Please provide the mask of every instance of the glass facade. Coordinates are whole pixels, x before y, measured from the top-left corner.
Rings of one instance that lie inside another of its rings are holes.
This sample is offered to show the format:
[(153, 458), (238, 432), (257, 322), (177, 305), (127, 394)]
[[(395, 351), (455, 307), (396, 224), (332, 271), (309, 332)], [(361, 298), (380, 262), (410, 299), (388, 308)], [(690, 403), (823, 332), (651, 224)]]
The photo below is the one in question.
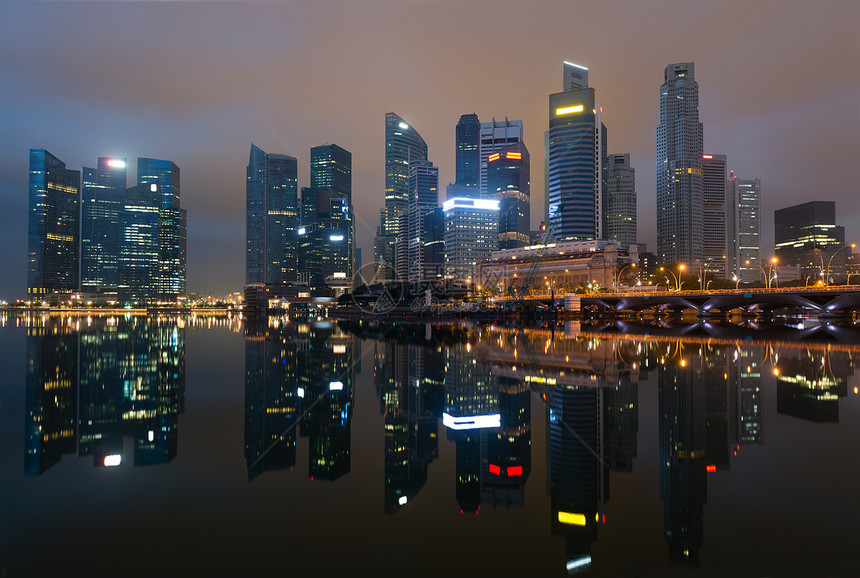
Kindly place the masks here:
[(351, 174), (351, 153), (335, 144), (315, 146), (311, 148), (311, 167), (310, 176), (311, 188), (327, 188), (346, 199), (349, 211), (350, 223), (347, 241), (350, 258), (347, 275), (351, 280), (353, 276), (355, 257), (355, 246), (354, 211), (352, 203)]
[(81, 290), (86, 291), (115, 291), (118, 283), (117, 272), (118, 244), (118, 214), (122, 210), (127, 184), (127, 163), (125, 159), (99, 157), (96, 169), (84, 167), (83, 171), (81, 217)]
[(160, 271), (160, 206), (162, 193), (157, 182), (129, 188), (122, 212), (118, 216), (119, 241), (118, 246), (118, 295), (121, 302), (139, 305), (155, 302), (159, 299), (158, 282)]
[(443, 204), (444, 219), (445, 263), (445, 278), (460, 282), (470, 282), (476, 279), (477, 272), (476, 265), (479, 261), (488, 259), (493, 251), (497, 250), (498, 236), (499, 202), (490, 199), (455, 198), (446, 200)]
[(727, 273), (727, 230), (726, 221), (727, 211), (726, 198), (727, 176), (727, 160), (725, 155), (713, 154), (705, 154), (702, 159), (703, 215), (703, 232), (702, 230), (704, 262), (710, 272), (720, 278), (731, 278)]
[(246, 177), (246, 284), (277, 284), (295, 281), (297, 264), (296, 235), (299, 219), (297, 176), (297, 161), (294, 157), (267, 153), (252, 143)]
[(619, 154), (610, 154), (607, 159), (606, 168), (606, 179), (604, 197), (604, 236), (607, 240), (620, 242), (621, 247), (625, 248), (637, 243), (637, 197), (635, 189), (635, 169), (631, 166), (629, 152)]
[(455, 183), (465, 188), (463, 196), (480, 196), (480, 152), (481, 124), (476, 114), (462, 114), (455, 129), (456, 139), (456, 151), (455, 155), (456, 173)]
[(27, 286), (28, 298), (39, 300), (51, 293), (60, 292), (70, 293), (79, 289), (80, 192), (80, 171), (67, 170), (64, 163), (44, 149), (31, 149), (29, 155), (28, 257), (28, 281)]
[(697, 260), (703, 260), (703, 209), (702, 168), (703, 130), (699, 118), (698, 84), (695, 80), (693, 63), (669, 64), (665, 70), (663, 83), (660, 88), (660, 123), (656, 130), (657, 232), (657, 256), (661, 263), (685, 263), (690, 266)]
[(434, 167), (431, 161), (412, 161), (409, 166), (409, 194), (408, 217), (408, 232), (405, 240), (408, 257), (406, 276), (409, 282), (414, 283), (424, 280), (424, 245), (426, 240), (423, 235), (424, 217), (438, 206), (438, 167)]
[(530, 242), (530, 160), (528, 150), (521, 142), (488, 156), (487, 183), (487, 197), (499, 200), (499, 216), (498, 249), (507, 249), (528, 246)]
[[(800, 265), (802, 279), (808, 279), (810, 285), (822, 280), (830, 283), (833, 279), (845, 278), (845, 236), (844, 227), (835, 224), (835, 201), (813, 201), (777, 210), (774, 214), (774, 236), (775, 250), (779, 265)], [(754, 190), (749, 186), (748, 191)]]

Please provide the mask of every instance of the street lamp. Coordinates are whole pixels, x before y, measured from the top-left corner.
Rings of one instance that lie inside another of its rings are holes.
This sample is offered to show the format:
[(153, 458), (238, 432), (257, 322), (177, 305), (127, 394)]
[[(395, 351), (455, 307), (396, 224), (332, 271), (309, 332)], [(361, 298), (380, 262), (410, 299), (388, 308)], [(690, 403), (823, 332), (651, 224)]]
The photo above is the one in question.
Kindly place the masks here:
[(736, 282), (736, 290), (740, 289), (739, 288), (739, 285), (740, 279), (736, 273), (734, 273), (732, 279), (732, 280)]
[[(670, 274), (674, 280), (676, 286), (675, 291), (681, 291), (682, 282), (680, 280), (681, 273), (685, 268), (685, 264), (680, 264), (678, 268), (679, 272), (677, 276), (670, 270), (664, 267), (660, 267), (660, 271), (664, 271)], [(667, 281), (667, 285), (669, 282), (668, 277), (664, 277)]]
[[(838, 249), (833, 253), (828, 261), (827, 267), (826, 282), (825, 284), (829, 283), (830, 275), (830, 267), (833, 259), (838, 252), (849, 247), (848, 245), (847, 245)], [(856, 246), (853, 242), (850, 246), (852, 248)]]
[(634, 263), (630, 263), (621, 269), (617, 276), (613, 285), (613, 288), (615, 288), (619, 285), (620, 285), (622, 275), (626, 269), (631, 267), (636, 268), (636, 264)]

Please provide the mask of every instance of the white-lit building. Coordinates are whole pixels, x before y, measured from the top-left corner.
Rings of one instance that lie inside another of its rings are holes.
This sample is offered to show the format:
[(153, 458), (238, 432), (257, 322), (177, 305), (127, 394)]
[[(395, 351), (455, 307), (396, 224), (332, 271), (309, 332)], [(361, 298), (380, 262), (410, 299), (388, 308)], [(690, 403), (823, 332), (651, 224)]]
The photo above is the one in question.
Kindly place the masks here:
[(491, 253), (498, 248), (498, 228), (499, 200), (481, 199), (456, 197), (443, 202), (445, 254), (445, 277), (450, 280), (471, 283), (476, 275), (476, 266), (478, 262), (488, 259)]

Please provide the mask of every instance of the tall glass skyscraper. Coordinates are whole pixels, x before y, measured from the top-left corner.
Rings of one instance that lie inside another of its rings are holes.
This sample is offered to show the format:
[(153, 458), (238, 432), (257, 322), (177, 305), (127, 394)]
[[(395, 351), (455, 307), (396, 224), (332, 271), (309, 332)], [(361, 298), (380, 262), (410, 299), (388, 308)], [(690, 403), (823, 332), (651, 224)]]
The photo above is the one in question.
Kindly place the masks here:
[(455, 156), (456, 172), (455, 184), (464, 188), (460, 192), (462, 196), (480, 196), (480, 166), (481, 124), (476, 114), (462, 114), (455, 129), (456, 137), (456, 152)]
[(487, 196), (499, 201), (499, 216), (498, 249), (509, 249), (527, 246), (530, 242), (530, 157), (524, 143), (520, 142), (488, 156), (487, 183)]
[(127, 163), (125, 158), (108, 158), (100, 157), (96, 169), (84, 167), (83, 172), (81, 218), (81, 290), (86, 291), (115, 291), (118, 283), (117, 271), (119, 234), (118, 223), (118, 215), (123, 209), (127, 184)]
[(181, 209), (180, 169), (173, 161), (148, 158), (138, 158), (138, 186), (157, 183), (161, 192), (159, 230), (159, 267), (155, 282), (160, 299), (172, 301), (186, 294), (186, 262), (187, 216), (185, 209)]
[(381, 221), (375, 241), (376, 262), (393, 266), (395, 262), (395, 245), (398, 234), (398, 218), (400, 213), (408, 209), (409, 165), (410, 161), (427, 160), (427, 145), (419, 133), (394, 112), (388, 112), (385, 118), (385, 206), (381, 211)]
[[(480, 142), (480, 164), (479, 185), (482, 197), (489, 197), (487, 180), (488, 160), (489, 156), (493, 154), (523, 142), (523, 124), (521, 120), (512, 120), (496, 121), (494, 117), (490, 122), (481, 123)], [(454, 195), (448, 193), (448, 198), (455, 196), (462, 197), (463, 191), (458, 188)]]
[(408, 235), (406, 240), (408, 259), (406, 274), (408, 281), (412, 283), (422, 281), (425, 272), (424, 267), (424, 245), (425, 241), (423, 234), (425, 216), (438, 206), (438, 167), (434, 167), (431, 161), (412, 161), (409, 166)]
[(79, 289), (80, 194), (80, 172), (66, 169), (65, 164), (44, 149), (31, 149), (29, 155), (28, 277), (28, 298), (39, 300), (48, 294), (56, 292), (72, 292)]
[(121, 302), (126, 303), (143, 304), (157, 300), (159, 296), (158, 279), (160, 272), (159, 261), (160, 217), (162, 192), (158, 183), (149, 183), (128, 189), (123, 209), (118, 216), (119, 241), (118, 246), (118, 294)]
[(549, 129), (546, 135), (546, 213), (552, 236), (559, 240), (583, 240), (603, 238), (603, 197), (604, 179), (603, 168), (607, 154), (606, 149), (606, 130), (601, 121), (601, 106), (596, 102), (594, 89), (588, 87), (588, 68), (565, 62), (564, 91), (549, 96)]
[(277, 284), (295, 281), (297, 265), (297, 251), (296, 234), (299, 218), (297, 179), (297, 161), (294, 157), (267, 153), (252, 143), (247, 171), (246, 194), (246, 284)]
[(703, 226), (702, 237), (704, 260), (703, 262), (710, 272), (720, 278), (731, 278), (727, 273), (727, 231), (726, 218), (727, 214), (726, 197), (727, 175), (727, 160), (726, 155), (714, 154), (702, 154), (702, 160), (703, 220)]
[(702, 177), (703, 128), (699, 120), (698, 84), (695, 79), (693, 62), (669, 64), (664, 71), (664, 82), (660, 88), (660, 123), (656, 130), (657, 229), (658, 261), (662, 263), (684, 263), (690, 266), (697, 260), (703, 260), (703, 200)]
[(351, 190), (351, 152), (334, 144), (311, 147), (311, 169), (310, 174), (311, 188), (329, 189), (337, 196), (345, 200), (348, 211), (349, 229), (347, 237), (347, 250), (349, 254), (349, 261), (347, 274), (350, 280), (353, 276), (355, 244), (354, 217)]
[(637, 243), (637, 198), (635, 188), (635, 169), (631, 166), (629, 153), (618, 153), (608, 155), (606, 169), (606, 178), (604, 196), (604, 239), (614, 241), (618, 241), (623, 249)]

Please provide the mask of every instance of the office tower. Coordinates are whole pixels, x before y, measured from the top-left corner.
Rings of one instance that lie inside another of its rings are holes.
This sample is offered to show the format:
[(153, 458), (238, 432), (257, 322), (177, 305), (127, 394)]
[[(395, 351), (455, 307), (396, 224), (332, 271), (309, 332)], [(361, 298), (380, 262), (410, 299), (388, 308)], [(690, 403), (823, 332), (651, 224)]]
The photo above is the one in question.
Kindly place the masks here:
[[(546, 157), (546, 217), (553, 237), (558, 240), (577, 240), (600, 239), (604, 238), (603, 225), (604, 167), (606, 156), (606, 129), (601, 120), (602, 109), (595, 99), (595, 90), (588, 87), (588, 69), (571, 63), (565, 63), (564, 92), (549, 95), (549, 129), (545, 135)], [(574, 71), (580, 78), (571, 75)]]
[[(762, 280), (761, 259), (761, 213), (760, 209), (761, 191), (760, 179), (739, 179), (732, 171), (727, 181), (726, 192), (726, 225), (728, 270), (725, 275), (731, 279), (739, 279), (744, 282), (754, 282)], [(781, 265), (788, 264), (780, 261)]]
[(28, 280), (27, 289), (28, 299), (40, 301), (49, 294), (57, 292), (70, 293), (79, 289), (80, 191), (80, 172), (65, 169), (65, 164), (44, 149), (31, 149), (29, 155), (29, 206), (28, 229)]
[(444, 278), (445, 263), (444, 226), (444, 213), (442, 207), (437, 207), (425, 214), (423, 221), (422, 237), (423, 241), (423, 254), (422, 261), (423, 271), (422, 280), (440, 280)]
[(301, 224), (297, 231), (297, 252), (298, 256), (297, 269), (300, 279), (305, 280), (315, 289), (330, 287), (340, 291), (350, 288), (352, 281), (351, 271), (352, 257), (349, 236), (352, 230), (351, 208), (346, 197), (330, 189), (310, 188), (302, 188), (301, 205)]
[[(481, 123), (480, 134), (480, 162), (479, 185), (482, 199), (488, 195), (487, 189), (488, 185), (487, 181), (488, 159), (490, 155), (517, 144), (523, 142), (523, 124), (521, 120), (512, 120), (496, 121), (494, 117), (491, 122)], [(464, 195), (462, 190), (458, 190), (456, 196), (465, 197), (470, 195)], [(448, 198), (454, 198), (449, 193)]]
[(348, 274), (349, 278), (353, 277), (355, 258), (355, 227), (352, 199), (351, 152), (344, 149), (335, 144), (326, 144), (311, 148), (310, 188), (327, 188), (344, 197), (347, 202), (350, 221), (350, 227), (347, 240), (350, 259)]
[(127, 186), (127, 159), (99, 157), (97, 169), (84, 167), (81, 200), (81, 290), (86, 291), (115, 291), (118, 283), (117, 271), (118, 249), (118, 214), (122, 210)]
[(619, 242), (622, 248), (626, 248), (637, 243), (638, 230), (637, 225), (637, 197), (635, 187), (635, 169), (631, 166), (629, 153), (618, 153), (608, 155), (605, 168), (605, 178), (603, 225), (604, 239)]
[(726, 155), (714, 154), (702, 154), (702, 194), (703, 202), (702, 217), (703, 221), (702, 240), (703, 260), (694, 267), (696, 272), (707, 270), (710, 276), (723, 279), (732, 277), (727, 272), (727, 206), (726, 202), (727, 180), (727, 168)]
[(279, 284), (295, 281), (297, 264), (296, 243), (296, 232), (299, 220), (297, 178), (297, 162), (294, 157), (276, 154), (268, 154), (252, 143), (247, 171), (246, 199), (246, 284)]
[(162, 194), (159, 221), (159, 267), (156, 280), (157, 292), (160, 300), (173, 301), (180, 297), (184, 297), (186, 292), (186, 262), (187, 216), (186, 210), (181, 208), (180, 170), (176, 164), (168, 160), (148, 158), (138, 158), (138, 185), (158, 183)]
[(657, 256), (662, 264), (683, 263), (690, 267), (698, 260), (703, 260), (703, 205), (702, 174), (703, 130), (699, 118), (698, 84), (695, 80), (694, 62), (667, 65), (664, 74), (664, 82), (660, 88), (660, 123), (656, 130), (657, 234)]
[(509, 249), (527, 246), (530, 242), (530, 163), (529, 154), (524, 143), (520, 142), (504, 148), (488, 157), (486, 197), (499, 201), (498, 249)]
[[(427, 159), (427, 145), (418, 132), (395, 113), (388, 112), (385, 118), (385, 206), (380, 212), (381, 221), (375, 240), (375, 253), (378, 266), (394, 267), (395, 258), (395, 245), (398, 234), (398, 215), (408, 209), (409, 162)], [(381, 279), (389, 280), (390, 274), (382, 272), (386, 269), (380, 269)]]
[(409, 254), (408, 250), (409, 228), (409, 213), (405, 210), (399, 212), (397, 218), (397, 233), (394, 244), (395, 252), (394, 261), (395, 277), (398, 282), (405, 282), (408, 280), (409, 268)]
[(462, 114), (455, 129), (456, 137), (456, 152), (455, 156), (456, 172), (455, 184), (462, 186), (465, 190), (459, 194), (464, 197), (475, 197), (480, 196), (481, 152), (481, 124), (476, 114)]
[(408, 257), (407, 278), (410, 284), (424, 280), (424, 247), (425, 239), (423, 233), (425, 216), (438, 207), (438, 168), (429, 161), (412, 161), (409, 165), (408, 231), (408, 235), (406, 240)]
[(454, 198), (446, 200), (443, 204), (445, 227), (444, 239), (445, 253), (445, 278), (460, 282), (471, 283), (477, 273), (476, 266), (477, 262), (488, 259), (491, 253), (497, 249), (498, 235), (499, 201), (490, 199)]
[(810, 284), (845, 277), (845, 236), (844, 227), (835, 225), (835, 201), (813, 201), (777, 210), (774, 215), (775, 250), (779, 265), (800, 265), (802, 279), (808, 279)]
[(117, 264), (118, 292), (119, 300), (124, 303), (144, 304), (156, 301), (158, 297), (159, 256), (160, 238), (160, 218), (162, 194), (159, 183), (151, 183), (128, 188), (122, 210), (118, 213), (118, 225), (119, 235)]

